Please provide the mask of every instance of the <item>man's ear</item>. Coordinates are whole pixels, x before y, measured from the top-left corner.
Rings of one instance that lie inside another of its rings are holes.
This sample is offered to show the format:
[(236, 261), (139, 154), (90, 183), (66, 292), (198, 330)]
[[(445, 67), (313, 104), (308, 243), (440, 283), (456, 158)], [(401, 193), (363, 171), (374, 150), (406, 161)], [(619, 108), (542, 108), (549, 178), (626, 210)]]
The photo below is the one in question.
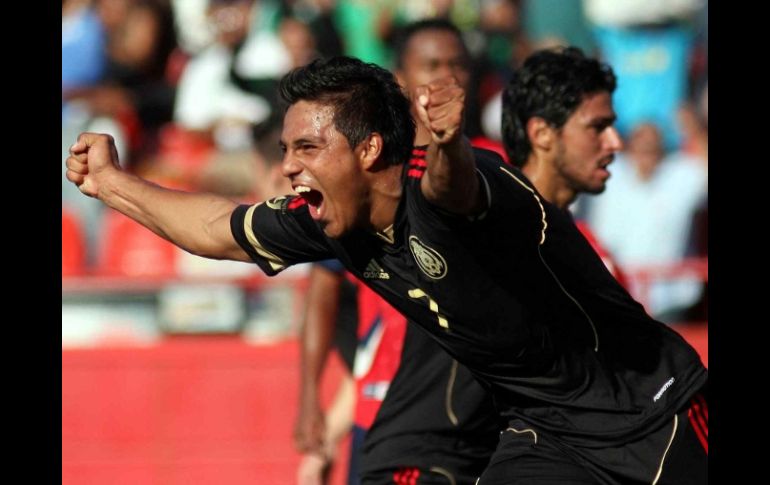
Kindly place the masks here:
[(377, 161), (379, 160), (383, 149), (383, 138), (379, 133), (373, 132), (364, 139), (359, 145), (356, 150), (363, 169), (371, 171), (376, 168)]
[(540, 117), (532, 117), (527, 121), (526, 128), (528, 138), (534, 152), (536, 149), (544, 151), (550, 151), (556, 140), (556, 130), (544, 119)]

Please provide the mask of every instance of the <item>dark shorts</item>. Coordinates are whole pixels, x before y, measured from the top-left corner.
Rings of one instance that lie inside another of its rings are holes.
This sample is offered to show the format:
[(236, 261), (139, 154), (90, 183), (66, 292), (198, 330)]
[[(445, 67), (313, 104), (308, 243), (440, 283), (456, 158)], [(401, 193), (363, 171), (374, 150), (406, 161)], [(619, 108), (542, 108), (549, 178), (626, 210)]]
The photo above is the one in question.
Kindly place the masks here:
[(413, 433), (392, 438), (388, 443), (387, 449), (376, 449), (369, 456), (365, 456), (366, 465), (362, 469), (362, 485), (474, 485), (486, 466), (493, 450), (492, 443), (471, 442), (455, 437), (425, 433)]
[(705, 390), (694, 396), (690, 403), (668, 422), (640, 440), (617, 447), (590, 449), (567, 445), (531, 428), (521, 420), (512, 420), (509, 429), (501, 433), (499, 445), (479, 481), (479, 485), (550, 484), (591, 484), (626, 485), (643, 484), (668, 485), (702, 485), (708, 483), (708, 410)]
[(439, 466), (430, 466), (426, 467), (405, 467), (387, 471), (382, 471), (367, 474), (362, 480), (362, 485), (473, 485), (476, 483), (478, 476), (465, 474), (461, 471), (446, 468)]

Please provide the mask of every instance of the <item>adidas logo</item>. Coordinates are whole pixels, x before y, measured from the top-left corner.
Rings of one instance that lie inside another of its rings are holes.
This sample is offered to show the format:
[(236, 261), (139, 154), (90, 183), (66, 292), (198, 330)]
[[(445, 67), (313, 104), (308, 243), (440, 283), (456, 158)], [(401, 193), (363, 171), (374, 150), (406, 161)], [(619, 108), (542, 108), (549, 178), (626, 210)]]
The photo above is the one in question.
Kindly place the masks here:
[(390, 278), (389, 274), (373, 259), (371, 259), (363, 273), (364, 279), (384, 279), (386, 280)]

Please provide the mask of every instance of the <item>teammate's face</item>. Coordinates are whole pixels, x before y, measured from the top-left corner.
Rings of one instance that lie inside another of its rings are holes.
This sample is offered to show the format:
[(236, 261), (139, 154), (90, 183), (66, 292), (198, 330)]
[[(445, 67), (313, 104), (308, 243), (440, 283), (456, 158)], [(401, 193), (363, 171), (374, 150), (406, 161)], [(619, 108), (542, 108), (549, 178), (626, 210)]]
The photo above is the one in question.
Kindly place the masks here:
[(412, 36), (404, 51), (404, 57), (401, 68), (397, 70), (396, 74), (400, 84), (408, 91), (410, 98), (414, 99), (412, 94), (417, 87), (443, 77), (454, 76), (463, 89), (467, 89), (469, 78), (469, 69), (467, 56), (460, 39), (453, 32), (441, 30), (425, 30)]
[(283, 175), (289, 178), (293, 189), (307, 201), (311, 217), (318, 222), (329, 237), (339, 237), (366, 219), (364, 210), (367, 192), (364, 171), (354, 150), (350, 148), (347, 139), (334, 127), (333, 120), (334, 111), (332, 107), (308, 101), (299, 101), (291, 106), (285, 115), (281, 143), (285, 151), (282, 166)]
[(617, 131), (613, 125), (616, 118), (612, 105), (611, 95), (606, 91), (584, 96), (583, 100), (558, 133), (555, 165), (563, 181), (576, 192), (600, 193), (604, 190), (610, 174), (607, 167), (612, 161), (616, 152), (622, 149), (622, 141)]

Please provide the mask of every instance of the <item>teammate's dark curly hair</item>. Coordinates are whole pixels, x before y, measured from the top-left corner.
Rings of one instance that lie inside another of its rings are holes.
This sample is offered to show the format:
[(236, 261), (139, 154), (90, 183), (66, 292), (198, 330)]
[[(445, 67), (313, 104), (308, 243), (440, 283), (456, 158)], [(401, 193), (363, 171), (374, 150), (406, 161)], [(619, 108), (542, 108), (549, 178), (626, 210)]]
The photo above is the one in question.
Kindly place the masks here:
[(585, 56), (581, 50), (575, 47), (541, 50), (530, 56), (520, 69), (516, 71), (503, 93), (502, 137), (505, 149), (512, 164), (522, 167), (533, 150), (526, 132), (526, 122), (533, 117), (540, 117), (555, 128), (560, 129), (581, 103), (585, 95), (606, 91), (612, 94), (616, 87), (616, 78), (610, 66)]
[(346, 137), (351, 148), (355, 147), (374, 131), (383, 137), (382, 159), (389, 164), (400, 164), (409, 159), (415, 134), (415, 124), (410, 113), (410, 104), (392, 74), (388, 71), (374, 64), (370, 64), (354, 58), (341, 56), (324, 59), (318, 59), (305, 66), (293, 70), (283, 77), (280, 83), (280, 96), (290, 105), (302, 100), (320, 103), (334, 108), (334, 127)]

